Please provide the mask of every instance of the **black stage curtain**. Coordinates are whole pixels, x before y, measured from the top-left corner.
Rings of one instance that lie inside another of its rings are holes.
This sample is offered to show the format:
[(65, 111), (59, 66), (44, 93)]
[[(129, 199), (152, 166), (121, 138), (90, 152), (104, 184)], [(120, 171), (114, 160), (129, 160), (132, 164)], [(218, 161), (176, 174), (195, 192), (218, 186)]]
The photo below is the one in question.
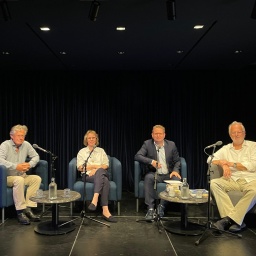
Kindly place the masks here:
[[(134, 156), (141, 146), (144, 140), (151, 138), (151, 131), (154, 124), (163, 124), (166, 128), (166, 138), (174, 141), (179, 149), (180, 155), (186, 158), (188, 169), (188, 181), (191, 188), (207, 188), (207, 153), (212, 155), (212, 148), (204, 151), (205, 147), (220, 140), (225, 144), (230, 142), (228, 131), (228, 125), (234, 120), (243, 122), (246, 128), (247, 134), (246, 139), (256, 140), (256, 120), (254, 107), (255, 103), (254, 95), (251, 90), (255, 83), (255, 72), (242, 70), (222, 72), (214, 71), (193, 71), (173, 72), (169, 71), (141, 72), (130, 71), (118, 72), (107, 72), (101, 71), (93, 72), (27, 71), (0, 72), (1, 93), (0, 98), (1, 113), (0, 138), (1, 142), (9, 138), (9, 132), (11, 127), (16, 124), (26, 124), (29, 130), (26, 139), (30, 142), (50, 151), (58, 157), (54, 162), (56, 180), (59, 188), (65, 188), (67, 184), (68, 163), (83, 146), (83, 138), (85, 133), (89, 128), (98, 131), (101, 145), (109, 155), (114, 156), (121, 161), (123, 173), (123, 189), (132, 192), (134, 188)], [(41, 158), (49, 161), (49, 173), (51, 178), (51, 155), (38, 150)]]

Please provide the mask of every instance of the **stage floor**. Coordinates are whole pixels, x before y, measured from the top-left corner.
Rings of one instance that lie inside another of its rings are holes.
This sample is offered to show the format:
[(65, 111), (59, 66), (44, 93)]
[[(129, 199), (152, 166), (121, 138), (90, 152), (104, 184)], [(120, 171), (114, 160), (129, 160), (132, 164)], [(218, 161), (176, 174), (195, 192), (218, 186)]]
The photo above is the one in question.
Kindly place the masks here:
[[(112, 204), (110, 208), (113, 215), (115, 215), (118, 221), (117, 223), (110, 223), (102, 220), (100, 208), (97, 209), (95, 213), (86, 212), (86, 216), (105, 223), (109, 224), (109, 227), (100, 223), (87, 218), (83, 219), (79, 218), (74, 221), (75, 225), (75, 229), (65, 234), (57, 235), (42, 235), (34, 231), (38, 224), (37, 222), (27, 226), (18, 224), (13, 206), (5, 210), (7, 219), (5, 223), (0, 225), (0, 255), (7, 256), (46, 256), (64, 256), (68, 255), (73, 256), (86, 255), (140, 256), (158, 255), (179, 256), (217, 256), (221, 255), (228, 256), (255, 256), (256, 248), (256, 228), (249, 225), (246, 230), (239, 233), (242, 237), (233, 236), (228, 234), (216, 235), (212, 230), (208, 230), (198, 245), (195, 244), (202, 235), (181, 235), (168, 232), (163, 228), (163, 225), (172, 226), (172, 222), (176, 223), (180, 218), (179, 206), (175, 204), (169, 206), (165, 216), (166, 220), (162, 221), (148, 222), (142, 221), (137, 222), (138, 219), (144, 219), (145, 213), (145, 208), (142, 200), (139, 213), (136, 212), (136, 201), (133, 193), (127, 192), (123, 192), (123, 198), (121, 202), (121, 215), (117, 217), (117, 212)], [(207, 222), (207, 204), (202, 205), (190, 205), (188, 211), (189, 221), (205, 226)], [(60, 205), (60, 220), (71, 221), (69, 204), (65, 205)], [(79, 217), (82, 209), (82, 203), (76, 203), (74, 207), (74, 214), (73, 218)], [(51, 210), (43, 216), (42, 221), (47, 221), (51, 220)]]

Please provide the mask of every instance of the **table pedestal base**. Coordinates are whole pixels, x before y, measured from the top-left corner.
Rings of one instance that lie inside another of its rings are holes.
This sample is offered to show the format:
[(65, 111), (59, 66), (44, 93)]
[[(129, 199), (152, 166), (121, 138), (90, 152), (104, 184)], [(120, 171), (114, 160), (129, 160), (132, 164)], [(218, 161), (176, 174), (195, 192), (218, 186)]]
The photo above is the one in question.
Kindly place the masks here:
[(201, 235), (205, 229), (205, 227), (199, 224), (188, 222), (186, 227), (182, 227), (181, 222), (179, 221), (170, 221), (164, 225), (165, 230), (171, 233), (182, 235), (193, 236)]
[[(43, 235), (60, 235), (68, 233), (72, 231), (76, 228), (76, 226), (75, 224), (71, 222), (64, 224), (66, 221), (60, 221), (58, 224), (63, 226), (57, 227), (57, 228), (52, 225), (52, 221), (45, 221), (40, 223), (34, 228), (34, 230), (35, 232)], [(64, 225), (62, 225), (63, 223)]]

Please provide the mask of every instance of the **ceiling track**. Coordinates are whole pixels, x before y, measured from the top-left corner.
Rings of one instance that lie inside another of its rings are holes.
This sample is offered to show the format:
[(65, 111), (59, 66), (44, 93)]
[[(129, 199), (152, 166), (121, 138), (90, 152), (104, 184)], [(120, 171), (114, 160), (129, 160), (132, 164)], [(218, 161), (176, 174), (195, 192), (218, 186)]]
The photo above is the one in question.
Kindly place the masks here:
[(69, 68), (62, 60), (51, 48), (36, 32), (30, 25), (31, 24), (26, 23), (26, 24), (29, 28), (39, 39), (48, 49), (60, 62), (66, 69), (70, 69)]
[(217, 23), (217, 19), (216, 22), (215, 20), (209, 28), (199, 39), (191, 48), (180, 61), (174, 68), (175, 69), (177, 69), (180, 65), (188, 56), (192, 51), (199, 43), (207, 34), (215, 25)]

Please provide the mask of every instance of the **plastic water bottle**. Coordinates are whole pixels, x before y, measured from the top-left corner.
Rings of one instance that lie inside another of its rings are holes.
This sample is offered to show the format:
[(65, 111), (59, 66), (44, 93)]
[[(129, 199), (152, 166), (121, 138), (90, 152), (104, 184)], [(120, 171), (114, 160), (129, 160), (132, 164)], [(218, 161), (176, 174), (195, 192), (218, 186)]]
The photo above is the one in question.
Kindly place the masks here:
[(187, 182), (187, 179), (185, 178), (183, 178), (183, 182), (181, 188), (181, 198), (184, 199), (189, 199), (190, 196), (189, 185)]
[(51, 178), (51, 183), (49, 185), (49, 198), (50, 200), (57, 199), (57, 184), (55, 182), (55, 178)]

